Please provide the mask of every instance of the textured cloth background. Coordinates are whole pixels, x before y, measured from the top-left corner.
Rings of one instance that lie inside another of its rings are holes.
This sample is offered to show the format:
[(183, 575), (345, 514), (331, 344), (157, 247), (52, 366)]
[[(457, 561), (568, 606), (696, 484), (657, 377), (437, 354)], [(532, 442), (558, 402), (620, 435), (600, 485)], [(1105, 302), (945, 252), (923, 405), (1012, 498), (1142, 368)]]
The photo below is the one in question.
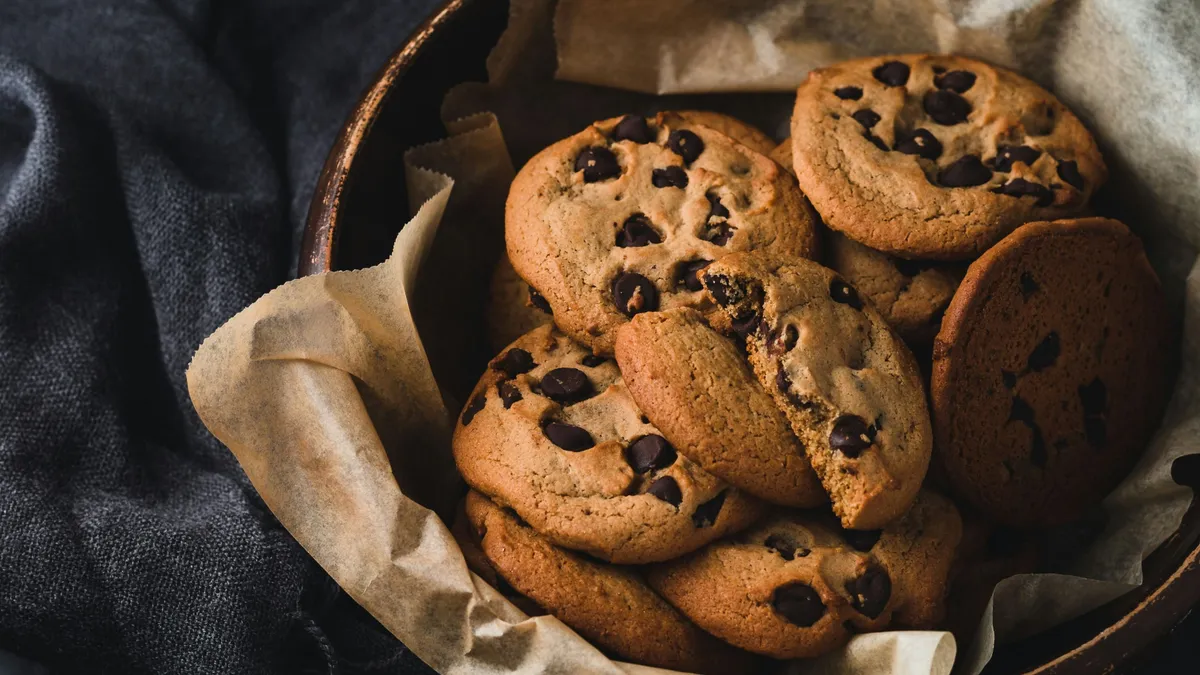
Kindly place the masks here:
[(337, 589), (260, 503), (232, 456), (200, 424), (187, 397), (183, 371), (200, 340), (240, 309), (288, 278), (297, 257), (298, 237), (320, 167), (343, 120), (376, 71), (438, 0), (0, 0), (0, 648), (60, 672), (240, 673), (267, 672), (429, 672)]
[[(54, 672), (239, 673), (431, 672), (336, 588), (265, 509), (229, 453), (205, 431), (188, 401), (182, 374), (193, 351), (211, 330), (293, 273), (301, 227), (319, 170), (338, 129), (373, 74), (440, 0), (0, 0), (0, 648)], [(1195, 672), (1197, 621), (1169, 642), (1146, 672)], [(0, 672), (20, 669), (10, 655), (0, 654)]]

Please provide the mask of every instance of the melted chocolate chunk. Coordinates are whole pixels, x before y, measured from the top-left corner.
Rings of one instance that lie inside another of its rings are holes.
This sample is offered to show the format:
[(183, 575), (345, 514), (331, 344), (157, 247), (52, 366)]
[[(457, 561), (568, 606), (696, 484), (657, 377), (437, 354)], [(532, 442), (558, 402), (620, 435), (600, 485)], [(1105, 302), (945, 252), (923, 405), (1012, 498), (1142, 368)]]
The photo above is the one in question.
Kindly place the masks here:
[(790, 540), (787, 536), (779, 534), (771, 534), (764, 543), (764, 546), (774, 551), (785, 560), (792, 561), (796, 556), (798, 546)]
[(970, 103), (958, 94), (947, 90), (935, 90), (927, 93), (923, 100), (923, 107), (925, 111), (936, 123), (946, 126), (952, 126), (965, 122), (972, 110)]
[(833, 429), (829, 438), (831, 448), (840, 452), (850, 458), (856, 458), (873, 444), (876, 434), (876, 429), (860, 417), (853, 415), (842, 415), (835, 420)]
[(510, 382), (505, 381), (498, 384), (497, 389), (505, 409), (509, 409), (515, 403), (522, 400), (522, 395), (517, 387)]
[(553, 315), (552, 309), (546, 299), (530, 285), (529, 290), (529, 296), (530, 302), (534, 307), (547, 314)]
[(665, 476), (657, 479), (651, 483), (646, 492), (655, 497), (676, 507), (682, 502), (682, 494), (678, 484), (675, 479), (669, 476)]
[(649, 279), (639, 274), (631, 272), (624, 272), (617, 276), (612, 285), (612, 295), (617, 308), (623, 314), (630, 317), (642, 312), (658, 310), (659, 298), (657, 290)]
[(590, 433), (580, 427), (558, 422), (550, 422), (543, 427), (543, 434), (556, 446), (567, 451), (577, 452), (594, 447), (595, 443)]
[(961, 94), (969, 90), (974, 84), (976, 80), (976, 75), (972, 72), (960, 70), (956, 70), (942, 75), (936, 76), (934, 80), (935, 86), (941, 89), (947, 89)]
[(629, 140), (641, 144), (649, 143), (655, 140), (655, 135), (643, 116), (637, 115), (625, 115), (614, 129), (613, 140)]
[(485, 405), (486, 401), (484, 394), (480, 393), (470, 400), (468, 404), (464, 409), (462, 413), (461, 420), (464, 427), (470, 424), (474, 417), (478, 412), (482, 411)]
[(910, 133), (898, 137), (895, 150), (905, 154), (915, 155), (935, 161), (943, 152), (943, 146), (933, 134), (925, 129), (918, 128)]
[(710, 500), (698, 506), (692, 517), (693, 523), (696, 528), (702, 528), (714, 525), (718, 518), (724, 502), (726, 498), (727, 491), (723, 490)]
[(1058, 162), (1057, 175), (1063, 180), (1080, 191), (1084, 191), (1085, 181), (1079, 171), (1077, 162), (1072, 160)]
[(661, 237), (652, 225), (647, 217), (642, 214), (635, 214), (626, 220), (617, 234), (616, 245), (620, 247), (640, 247), (661, 243)]
[(774, 610), (792, 624), (802, 627), (810, 627), (822, 618), (826, 612), (826, 608), (818, 593), (810, 586), (801, 582), (792, 582), (776, 588), (772, 598), (772, 606)]
[(876, 125), (881, 119), (880, 115), (869, 109), (864, 109), (854, 112), (851, 116), (865, 129), (870, 129)]
[(707, 192), (706, 197), (710, 204), (710, 211), (707, 220), (715, 218), (727, 218), (731, 215), (727, 208), (721, 204), (719, 196), (713, 192)]
[(897, 61), (889, 61), (875, 68), (872, 74), (879, 81), (889, 86), (896, 87), (905, 85), (910, 75), (910, 68), (907, 64)]
[(993, 188), (992, 192), (1015, 197), (1034, 197), (1036, 206), (1043, 207), (1048, 206), (1054, 201), (1053, 192), (1048, 188), (1039, 184), (1028, 181), (1022, 178), (1015, 178), (997, 188)]
[(891, 588), (891, 582), (886, 572), (879, 568), (871, 567), (861, 577), (847, 582), (846, 589), (851, 597), (851, 605), (855, 610), (871, 619), (878, 618), (885, 608), (890, 598)]
[(856, 86), (847, 86), (835, 89), (834, 94), (839, 98), (845, 100), (859, 100), (862, 96), (863, 92), (861, 88)]
[(1014, 163), (1019, 162), (1031, 167), (1038, 157), (1042, 154), (1040, 150), (1027, 146), (1019, 146), (1006, 145), (997, 147), (997, 153), (991, 162), (995, 171), (1004, 172), (1011, 172)]
[(688, 185), (688, 176), (682, 167), (672, 165), (664, 168), (657, 168), (652, 171), (652, 184), (657, 188), (661, 188), (674, 187), (682, 189)]
[(565, 404), (578, 402), (590, 397), (594, 394), (593, 386), (584, 372), (574, 368), (566, 367), (553, 369), (544, 375), (541, 381), (541, 388), (543, 393), (554, 401)]
[(574, 165), (575, 171), (582, 171), (584, 180), (588, 183), (597, 182), (616, 177), (620, 174), (620, 167), (615, 155), (606, 148), (597, 146), (584, 149), (577, 158)]
[(581, 359), (581, 365), (591, 368), (597, 367), (607, 362), (609, 360), (604, 357), (592, 354), (588, 354)]
[(624, 453), (627, 462), (636, 473), (641, 474), (668, 467), (676, 461), (677, 455), (676, 450), (660, 435), (647, 435), (639, 438), (625, 448)]
[(681, 264), (678, 271), (677, 284), (689, 291), (694, 292), (700, 291), (703, 287), (698, 275), (700, 271), (712, 263), (707, 260), (692, 260)]
[(1061, 351), (1059, 337), (1056, 331), (1050, 331), (1033, 350), (1027, 360), (1028, 371), (1039, 372), (1054, 365)]
[(527, 372), (532, 369), (537, 365), (528, 351), (518, 348), (513, 348), (492, 363), (491, 368), (503, 371), (506, 375), (510, 379), (519, 374)]
[(736, 230), (726, 222), (721, 222), (708, 233), (708, 240), (714, 244), (720, 246), (726, 245), (733, 236)]
[(831, 281), (830, 290), (830, 297), (836, 302), (847, 305), (857, 310), (863, 309), (863, 304), (855, 289), (843, 280), (839, 278), (835, 278)]
[(938, 184), (947, 187), (969, 187), (984, 184), (991, 179), (992, 173), (980, 160), (978, 156), (972, 155), (964, 155), (941, 171), (938, 177)]
[(684, 129), (682, 130), (674, 130), (669, 135), (667, 143), (668, 148), (674, 152), (682, 158), (684, 162), (689, 164), (697, 159), (704, 150), (704, 145), (702, 140), (696, 134), (689, 130)]

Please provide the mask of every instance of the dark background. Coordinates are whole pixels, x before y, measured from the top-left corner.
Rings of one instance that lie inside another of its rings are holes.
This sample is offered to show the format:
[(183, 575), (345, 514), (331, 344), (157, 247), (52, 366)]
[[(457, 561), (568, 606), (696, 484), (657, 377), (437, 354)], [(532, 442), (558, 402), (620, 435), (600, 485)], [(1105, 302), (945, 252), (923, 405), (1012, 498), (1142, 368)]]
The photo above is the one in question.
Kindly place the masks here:
[[(200, 424), (187, 398), (183, 372), (200, 341), (225, 320), (294, 273), (300, 232), (320, 167), (345, 116), (376, 71), (439, 0), (125, 0), (0, 0), (0, 647), (53, 672), (419, 673), (429, 671), (340, 591), (268, 513), (231, 456)], [(1200, 621), (1193, 619), (1163, 644), (1144, 673), (1198, 673)], [(20, 668), (8, 656), (0, 655), (0, 672)]]

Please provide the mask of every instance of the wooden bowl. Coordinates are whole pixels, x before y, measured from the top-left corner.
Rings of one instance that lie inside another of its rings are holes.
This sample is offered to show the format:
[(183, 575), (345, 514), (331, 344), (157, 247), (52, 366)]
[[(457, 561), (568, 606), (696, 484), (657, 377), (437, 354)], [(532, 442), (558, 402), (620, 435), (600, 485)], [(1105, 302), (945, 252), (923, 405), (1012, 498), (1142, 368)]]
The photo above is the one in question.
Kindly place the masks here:
[[(412, 34), (386, 64), (352, 112), (334, 144), (318, 182), (309, 211), (298, 269), (302, 276), (334, 269), (353, 269), (380, 263), (387, 255), (409, 209), (403, 181), (403, 154), (408, 148), (446, 136), (439, 115), (440, 101), (451, 87), (466, 80), (485, 81), (485, 59), (507, 23), (507, 3), (490, 0), (449, 0)], [(1037, 636), (999, 647), (986, 672), (993, 675), (1016, 673), (1070, 675), (1124, 670), (1152, 654), (1147, 647), (1163, 639), (1200, 599), (1200, 511), (1194, 501), (1178, 530), (1143, 562), (1145, 583), (1137, 589), (1085, 615)], [(1200, 487), (1200, 462), (1196, 456), (1177, 461), (1173, 473), (1179, 483)]]

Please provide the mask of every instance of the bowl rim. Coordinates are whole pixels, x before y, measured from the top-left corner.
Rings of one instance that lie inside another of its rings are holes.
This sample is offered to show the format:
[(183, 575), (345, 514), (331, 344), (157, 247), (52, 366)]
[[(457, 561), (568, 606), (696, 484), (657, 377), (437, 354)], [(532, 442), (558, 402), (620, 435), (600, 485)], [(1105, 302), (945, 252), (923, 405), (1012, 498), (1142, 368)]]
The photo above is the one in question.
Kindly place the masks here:
[[(316, 185), (306, 220), (298, 264), (298, 277), (331, 271), (342, 198), (348, 175), (361, 145), (377, 118), (386, 98), (434, 34), (471, 0), (447, 0), (428, 17), (389, 58), (352, 110), (331, 148)], [(1163, 637), (1200, 602), (1200, 544), (1199, 540), (1161, 584), (1148, 592), (1137, 604), (1095, 635), (1049, 661), (1026, 669), (1023, 675), (1081, 675), (1115, 668), (1132, 660), (1157, 639)], [(1194, 501), (1189, 510), (1199, 508)], [(1159, 548), (1171, 541), (1170, 536)]]

